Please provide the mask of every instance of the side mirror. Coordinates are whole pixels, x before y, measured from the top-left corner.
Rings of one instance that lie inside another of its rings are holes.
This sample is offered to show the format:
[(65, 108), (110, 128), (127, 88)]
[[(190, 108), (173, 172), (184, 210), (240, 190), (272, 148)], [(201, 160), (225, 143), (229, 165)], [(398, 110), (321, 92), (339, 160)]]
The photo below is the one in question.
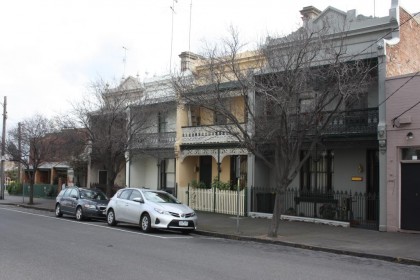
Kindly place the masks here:
[(76, 199), (78, 199), (78, 196), (76, 195), (72, 195), (69, 197)]
[(144, 200), (140, 197), (136, 197), (132, 199), (132, 201), (140, 203), (144, 203)]

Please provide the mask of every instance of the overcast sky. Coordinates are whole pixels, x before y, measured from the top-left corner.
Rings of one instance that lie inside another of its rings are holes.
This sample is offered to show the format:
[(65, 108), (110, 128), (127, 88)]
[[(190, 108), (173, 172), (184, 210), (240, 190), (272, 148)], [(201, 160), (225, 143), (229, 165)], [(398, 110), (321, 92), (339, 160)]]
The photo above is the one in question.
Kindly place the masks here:
[[(70, 101), (74, 102), (87, 92), (87, 88), (90, 83), (101, 78), (108, 81), (120, 80), (122, 76), (139, 76), (141, 80), (158, 75), (168, 74), (170, 66), (179, 68), (179, 53), (189, 50), (198, 53), (202, 50), (205, 41), (211, 42), (227, 35), (227, 29), (231, 25), (238, 29), (243, 41), (253, 43), (263, 40), (268, 34), (286, 34), (295, 29), (301, 21), (299, 12), (303, 7), (312, 5), (322, 11), (330, 5), (343, 11), (354, 9), (360, 14), (382, 16), (388, 15), (392, 0), (231, 0), (151, 0), (3, 0), (0, 10), (0, 103), (6, 95), (8, 116), (7, 129), (16, 126), (18, 122), (39, 113), (49, 117), (70, 110)], [(401, 5), (412, 13), (420, 11), (420, 0), (400, 0)], [(191, 6), (191, 33), (189, 37)], [(174, 2), (175, 13), (170, 9)], [(172, 63), (171, 60), (171, 37), (172, 41)]]

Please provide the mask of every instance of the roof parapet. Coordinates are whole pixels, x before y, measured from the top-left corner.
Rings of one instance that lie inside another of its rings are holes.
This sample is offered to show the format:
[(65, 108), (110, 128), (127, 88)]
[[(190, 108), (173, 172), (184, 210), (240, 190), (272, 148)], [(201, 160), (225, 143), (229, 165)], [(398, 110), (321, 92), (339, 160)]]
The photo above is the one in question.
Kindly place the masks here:
[(179, 56), (181, 59), (181, 72), (188, 70), (192, 71), (195, 66), (196, 61), (202, 59), (202, 57), (189, 51), (184, 51), (186, 52), (182, 52)]
[(313, 6), (308, 6), (306, 7), (305, 7), (300, 11), (304, 25), (306, 26), (309, 21), (312, 20), (321, 14), (321, 11), (315, 7)]

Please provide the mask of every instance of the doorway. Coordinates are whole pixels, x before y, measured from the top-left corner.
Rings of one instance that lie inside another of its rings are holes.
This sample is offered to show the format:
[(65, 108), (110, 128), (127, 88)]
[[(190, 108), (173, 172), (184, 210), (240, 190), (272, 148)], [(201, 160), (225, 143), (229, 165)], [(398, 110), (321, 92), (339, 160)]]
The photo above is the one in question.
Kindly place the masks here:
[(211, 187), (212, 179), (212, 157), (210, 156), (201, 156), (200, 159), (200, 166), (199, 170), (200, 182), (202, 182), (209, 188)]
[(401, 163), (401, 229), (409, 230), (413, 230), (420, 231), (420, 219), (417, 217), (420, 212), (420, 176), (417, 175), (420, 174), (420, 163)]
[(379, 221), (379, 161), (379, 150), (367, 150), (367, 164), (366, 173), (367, 179), (366, 177), (367, 182), (366, 191), (366, 216), (368, 221)]
[(105, 170), (100, 170), (99, 173), (99, 184), (102, 185), (106, 185), (107, 183), (107, 171)]

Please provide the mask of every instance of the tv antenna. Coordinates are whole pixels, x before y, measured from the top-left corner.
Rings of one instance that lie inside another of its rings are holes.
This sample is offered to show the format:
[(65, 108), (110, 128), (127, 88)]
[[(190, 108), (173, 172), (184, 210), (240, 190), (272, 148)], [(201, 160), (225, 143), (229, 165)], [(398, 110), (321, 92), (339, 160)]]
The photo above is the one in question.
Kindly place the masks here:
[(192, 0), (190, 2), (190, 8), (189, 23), (189, 31), (188, 46), (188, 51), (190, 51), (191, 47), (191, 29), (192, 13)]
[(174, 21), (175, 7), (175, 3), (178, 3), (178, 0), (172, 0), (172, 6), (170, 6), (170, 8), (172, 11), (171, 28), (171, 35), (170, 58), (169, 68), (169, 72), (172, 73), (172, 61), (173, 43), (173, 39)]
[(129, 49), (124, 46), (121, 47), (124, 49), (124, 50), (123, 67), (124, 65), (123, 72), (123, 79), (125, 76), (126, 67), (127, 57), (127, 50)]

